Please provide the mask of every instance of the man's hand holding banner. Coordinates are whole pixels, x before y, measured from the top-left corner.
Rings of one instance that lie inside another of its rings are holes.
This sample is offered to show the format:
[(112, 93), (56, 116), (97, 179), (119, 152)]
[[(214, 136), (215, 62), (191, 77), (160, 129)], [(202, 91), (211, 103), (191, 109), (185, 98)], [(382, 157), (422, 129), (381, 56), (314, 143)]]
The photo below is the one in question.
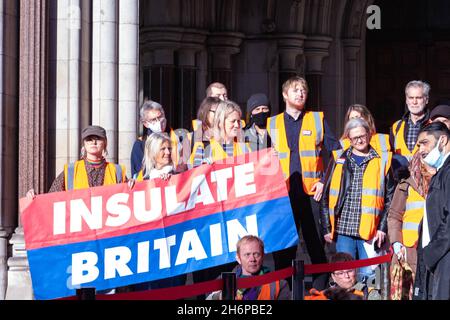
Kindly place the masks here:
[(244, 155), (225, 162), (202, 166), (172, 177), (167, 182), (157, 179), (136, 183), (131, 191), (127, 184), (39, 195), (22, 213), (22, 221), (34, 292), (37, 299), (50, 299), (74, 295), (77, 287), (92, 287), (102, 290), (169, 277), (235, 261), (236, 242), (247, 233), (257, 235), (264, 240), (266, 253), (297, 245), (298, 238), (286, 186), (278, 159), (270, 148), (266, 150)]

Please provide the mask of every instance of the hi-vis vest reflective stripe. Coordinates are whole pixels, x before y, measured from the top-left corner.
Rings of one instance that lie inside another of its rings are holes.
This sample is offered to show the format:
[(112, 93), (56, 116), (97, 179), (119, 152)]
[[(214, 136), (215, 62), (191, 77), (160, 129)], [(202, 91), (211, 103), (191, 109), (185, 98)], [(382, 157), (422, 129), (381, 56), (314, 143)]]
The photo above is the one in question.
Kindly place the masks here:
[[(257, 298), (257, 300), (278, 300), (278, 298), (280, 290), (280, 281), (275, 281), (261, 286), (261, 290)], [(236, 296), (236, 300), (242, 300), (242, 297), (238, 296)]]
[[(65, 186), (66, 190), (75, 190), (80, 189), (89, 188), (89, 183), (84, 160), (79, 160), (74, 163), (66, 164), (64, 168)], [(104, 180), (103, 185), (112, 185), (126, 181), (126, 170), (124, 166), (108, 162), (106, 165)]]
[(397, 155), (398, 154), (405, 156), (409, 162), (418, 149), (417, 144), (414, 147), (413, 151), (411, 152), (408, 148), (404, 138), (405, 122), (404, 120), (400, 120), (396, 122), (395, 122), (392, 127), (392, 131), (394, 136), (394, 151)]
[(133, 179), (134, 179), (138, 182), (144, 181), (143, 180), (143, 171), (142, 168), (139, 172), (134, 174)]
[(410, 185), (408, 188), (408, 196), (406, 202), (406, 206), (403, 218), (402, 232), (403, 244), (407, 247), (415, 247), (417, 243), (419, 237), (418, 228), (419, 230), (419, 225), (423, 217), (424, 211), (425, 199), (413, 188)]
[(179, 152), (178, 150), (181, 149), (179, 143), (180, 145), (178, 137), (175, 133), (173, 129), (171, 129), (170, 132), (171, 148), (172, 146), (171, 154), (172, 160), (175, 167), (179, 164), (180, 157)]
[[(389, 152), (390, 150), (389, 135), (385, 134), (376, 133), (371, 137), (370, 144), (374, 149), (378, 153), (385, 152)], [(339, 140), (342, 147), (342, 149), (338, 150), (333, 150), (332, 152), (334, 160), (338, 159), (341, 155), (343, 151), (348, 149), (351, 145), (350, 140), (347, 138)]]
[[(299, 137), (299, 150), (302, 173), (303, 190), (310, 195), (314, 194), (311, 190), (314, 184), (319, 181), (323, 173), (323, 162), (320, 154), (324, 131), (323, 126), (323, 112), (313, 112), (307, 111), (304, 115)], [(287, 181), (290, 175), (290, 151), (287, 140), (284, 119), (284, 112), (268, 119), (267, 129), (273, 143), (278, 154), (284, 176)]]
[[(213, 137), (210, 141), (210, 145), (205, 150), (203, 142), (195, 142), (190, 159), (188, 165), (191, 169), (194, 165), (198, 166), (201, 159), (211, 157), (213, 162), (228, 158), (227, 154), (222, 147)], [(235, 157), (249, 152), (250, 150), (248, 143), (233, 143), (233, 156)]]
[[(375, 236), (380, 218), (379, 215), (384, 208), (385, 178), (391, 165), (392, 157), (392, 152), (382, 152), (379, 157), (374, 158), (369, 161), (363, 175), (363, 180), (361, 206), (361, 215), (359, 231), (360, 237), (365, 240), (370, 240)], [(329, 212), (330, 222), (332, 229), (332, 237), (334, 237), (335, 227), (335, 210), (337, 206), (343, 172), (343, 167), (344, 161), (349, 161), (344, 158), (340, 158), (336, 164), (335, 168), (332, 175), (329, 194)]]

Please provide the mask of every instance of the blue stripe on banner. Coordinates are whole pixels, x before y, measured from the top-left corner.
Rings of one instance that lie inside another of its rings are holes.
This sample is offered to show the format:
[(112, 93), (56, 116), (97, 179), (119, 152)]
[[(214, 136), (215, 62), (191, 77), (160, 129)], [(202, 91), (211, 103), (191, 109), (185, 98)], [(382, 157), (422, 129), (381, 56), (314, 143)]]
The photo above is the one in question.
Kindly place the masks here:
[(405, 221), (402, 226), (402, 229), (405, 230), (412, 230), (417, 231), (419, 227), (419, 223), (415, 223), (409, 222), (405, 223)]
[(424, 207), (425, 201), (419, 201), (415, 202), (407, 202), (406, 205), (406, 210), (409, 211), (407, 210), (419, 209), (423, 209)]
[[(92, 241), (43, 248), (28, 251), (28, 260), (34, 271), (33, 286), (36, 299), (52, 299), (65, 296), (75, 295), (75, 289), (81, 287), (95, 287), (97, 291), (174, 276), (235, 261), (235, 245), (238, 239), (247, 233), (256, 234), (264, 240), (266, 253), (294, 246), (298, 243), (298, 237), (288, 196), (191, 220), (165, 228)], [(166, 247), (170, 248), (170, 259), (159, 258)], [(108, 268), (104, 268), (106, 255), (109, 256)], [(120, 267), (112, 269), (114, 264)]]

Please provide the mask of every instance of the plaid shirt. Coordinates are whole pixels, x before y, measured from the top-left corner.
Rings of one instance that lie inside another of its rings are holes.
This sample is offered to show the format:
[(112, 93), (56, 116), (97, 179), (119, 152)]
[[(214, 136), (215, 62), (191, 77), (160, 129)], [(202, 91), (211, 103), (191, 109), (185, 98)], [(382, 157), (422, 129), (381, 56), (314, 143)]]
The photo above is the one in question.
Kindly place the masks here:
[(370, 149), (369, 153), (359, 166), (352, 157), (352, 147), (347, 152), (346, 156), (349, 161), (350, 168), (353, 173), (351, 176), (350, 187), (345, 197), (344, 204), (341, 213), (337, 217), (336, 232), (343, 235), (359, 237), (359, 232), (361, 213), (362, 190), (363, 184), (363, 175), (369, 161), (374, 158), (380, 156), (372, 149)]
[(416, 124), (412, 123), (411, 117), (408, 117), (408, 130), (406, 138), (406, 143), (408, 148), (411, 153), (416, 144), (417, 138), (423, 122), (424, 122), (426, 118), (425, 116), (421, 118), (423, 119), (418, 120)]

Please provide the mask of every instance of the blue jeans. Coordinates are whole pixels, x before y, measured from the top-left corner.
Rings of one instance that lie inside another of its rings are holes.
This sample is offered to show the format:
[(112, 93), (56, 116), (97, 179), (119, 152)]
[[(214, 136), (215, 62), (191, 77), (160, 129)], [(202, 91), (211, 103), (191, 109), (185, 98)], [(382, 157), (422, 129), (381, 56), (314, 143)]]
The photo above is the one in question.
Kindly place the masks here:
[[(345, 252), (350, 254), (355, 259), (367, 259), (368, 256), (364, 248), (364, 242), (366, 241), (358, 237), (354, 237), (342, 235), (338, 234), (336, 242), (336, 252)], [(358, 281), (362, 281), (364, 277), (370, 277), (375, 273), (371, 266), (363, 267), (359, 268), (358, 273)]]

